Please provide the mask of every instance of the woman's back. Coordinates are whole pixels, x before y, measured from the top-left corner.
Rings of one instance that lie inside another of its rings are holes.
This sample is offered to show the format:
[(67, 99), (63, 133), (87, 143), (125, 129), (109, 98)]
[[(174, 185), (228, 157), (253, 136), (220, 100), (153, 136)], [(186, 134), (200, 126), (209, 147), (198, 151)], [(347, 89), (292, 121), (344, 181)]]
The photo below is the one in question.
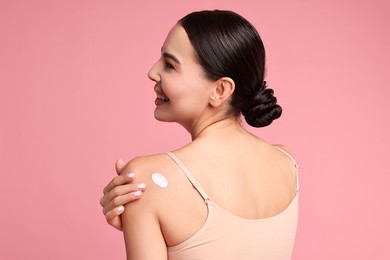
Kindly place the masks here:
[[(272, 259), (284, 259), (291, 254), (295, 236), (297, 216), (296, 176), (294, 162), (282, 151), (253, 136), (244, 130), (230, 127), (223, 128), (203, 133), (194, 142), (172, 153), (140, 158), (133, 162), (133, 169), (142, 174), (140, 181), (146, 182), (149, 188), (139, 203), (153, 208), (166, 243), (170, 259), (203, 259), (217, 256), (221, 259), (228, 259), (227, 254), (234, 260), (234, 252), (251, 260), (256, 254), (256, 259), (261, 259), (259, 252), (266, 258), (272, 256), (269, 254), (278, 253)], [(152, 174), (158, 172), (168, 180), (168, 185), (165, 189), (152, 182)], [(134, 213), (139, 210), (131, 209)]]

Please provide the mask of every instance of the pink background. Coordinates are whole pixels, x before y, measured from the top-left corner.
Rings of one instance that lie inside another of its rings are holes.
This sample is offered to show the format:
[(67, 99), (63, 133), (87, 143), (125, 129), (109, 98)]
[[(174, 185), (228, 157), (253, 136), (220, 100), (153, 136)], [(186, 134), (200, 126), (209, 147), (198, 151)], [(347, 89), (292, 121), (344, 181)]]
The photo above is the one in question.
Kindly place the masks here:
[(116, 1), (38, 1), (0, 0), (0, 176), (0, 259), (125, 259), (123, 235), (106, 225), (99, 203), (103, 187), (114, 175), (114, 162), (117, 158), (130, 159), (137, 155), (166, 151), (189, 142), (189, 135), (177, 125), (157, 122), (153, 119), (154, 99), (153, 84), (146, 77), (147, 71), (159, 56), (162, 43), (168, 31), (179, 18), (191, 11), (203, 9), (231, 9), (243, 15), (257, 27), (265, 42), (268, 58), (268, 84), (273, 87), (284, 110), (283, 116), (270, 127), (252, 131), (273, 143), (284, 143), (293, 150), (300, 166), (301, 193), (299, 226), (293, 259), (390, 259), (389, 237), (390, 202), (389, 139), (390, 57), (390, 7), (387, 0), (301, 1), (216, 0)]

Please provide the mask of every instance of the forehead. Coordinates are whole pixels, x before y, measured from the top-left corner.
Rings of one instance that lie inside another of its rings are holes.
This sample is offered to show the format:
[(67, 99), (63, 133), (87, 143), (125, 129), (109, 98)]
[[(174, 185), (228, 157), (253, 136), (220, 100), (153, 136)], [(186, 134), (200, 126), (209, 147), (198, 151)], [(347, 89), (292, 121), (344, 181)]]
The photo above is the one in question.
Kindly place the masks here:
[(172, 54), (176, 56), (179, 60), (188, 59), (192, 59), (194, 56), (194, 50), (186, 32), (183, 27), (178, 24), (177, 24), (170, 30), (165, 41), (164, 42), (162, 49), (165, 52), (167, 52)]

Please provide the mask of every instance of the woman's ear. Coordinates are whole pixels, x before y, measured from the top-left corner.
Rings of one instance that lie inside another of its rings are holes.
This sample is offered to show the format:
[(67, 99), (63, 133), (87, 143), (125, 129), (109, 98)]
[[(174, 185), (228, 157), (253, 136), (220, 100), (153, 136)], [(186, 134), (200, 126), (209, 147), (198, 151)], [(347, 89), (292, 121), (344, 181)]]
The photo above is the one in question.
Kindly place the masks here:
[(235, 87), (235, 83), (234, 82), (231, 78), (227, 77), (222, 77), (224, 78), (221, 78), (215, 82), (215, 85), (210, 97), (210, 103), (213, 107), (217, 107), (224, 103), (225, 103), (226, 99), (227, 101), (234, 91)]

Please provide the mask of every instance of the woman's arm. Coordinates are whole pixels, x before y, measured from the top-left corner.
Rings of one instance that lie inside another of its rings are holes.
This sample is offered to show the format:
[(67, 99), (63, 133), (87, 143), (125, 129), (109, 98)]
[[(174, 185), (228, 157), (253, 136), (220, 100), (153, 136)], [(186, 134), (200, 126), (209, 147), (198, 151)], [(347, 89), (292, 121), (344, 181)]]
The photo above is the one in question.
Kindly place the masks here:
[(158, 188), (150, 183), (151, 179), (151, 173), (145, 171), (145, 166), (153, 163), (152, 161), (148, 161), (149, 159), (142, 158), (133, 160), (126, 166), (125, 171), (128, 172), (138, 172), (135, 181), (139, 183), (145, 183), (149, 188), (147, 193), (143, 194), (142, 200), (138, 200), (128, 204), (125, 207), (124, 213), (122, 215), (122, 224), (124, 235), (126, 249), (127, 259), (136, 259), (167, 260), (167, 248), (160, 226), (160, 222), (158, 218), (159, 207), (162, 203)]

